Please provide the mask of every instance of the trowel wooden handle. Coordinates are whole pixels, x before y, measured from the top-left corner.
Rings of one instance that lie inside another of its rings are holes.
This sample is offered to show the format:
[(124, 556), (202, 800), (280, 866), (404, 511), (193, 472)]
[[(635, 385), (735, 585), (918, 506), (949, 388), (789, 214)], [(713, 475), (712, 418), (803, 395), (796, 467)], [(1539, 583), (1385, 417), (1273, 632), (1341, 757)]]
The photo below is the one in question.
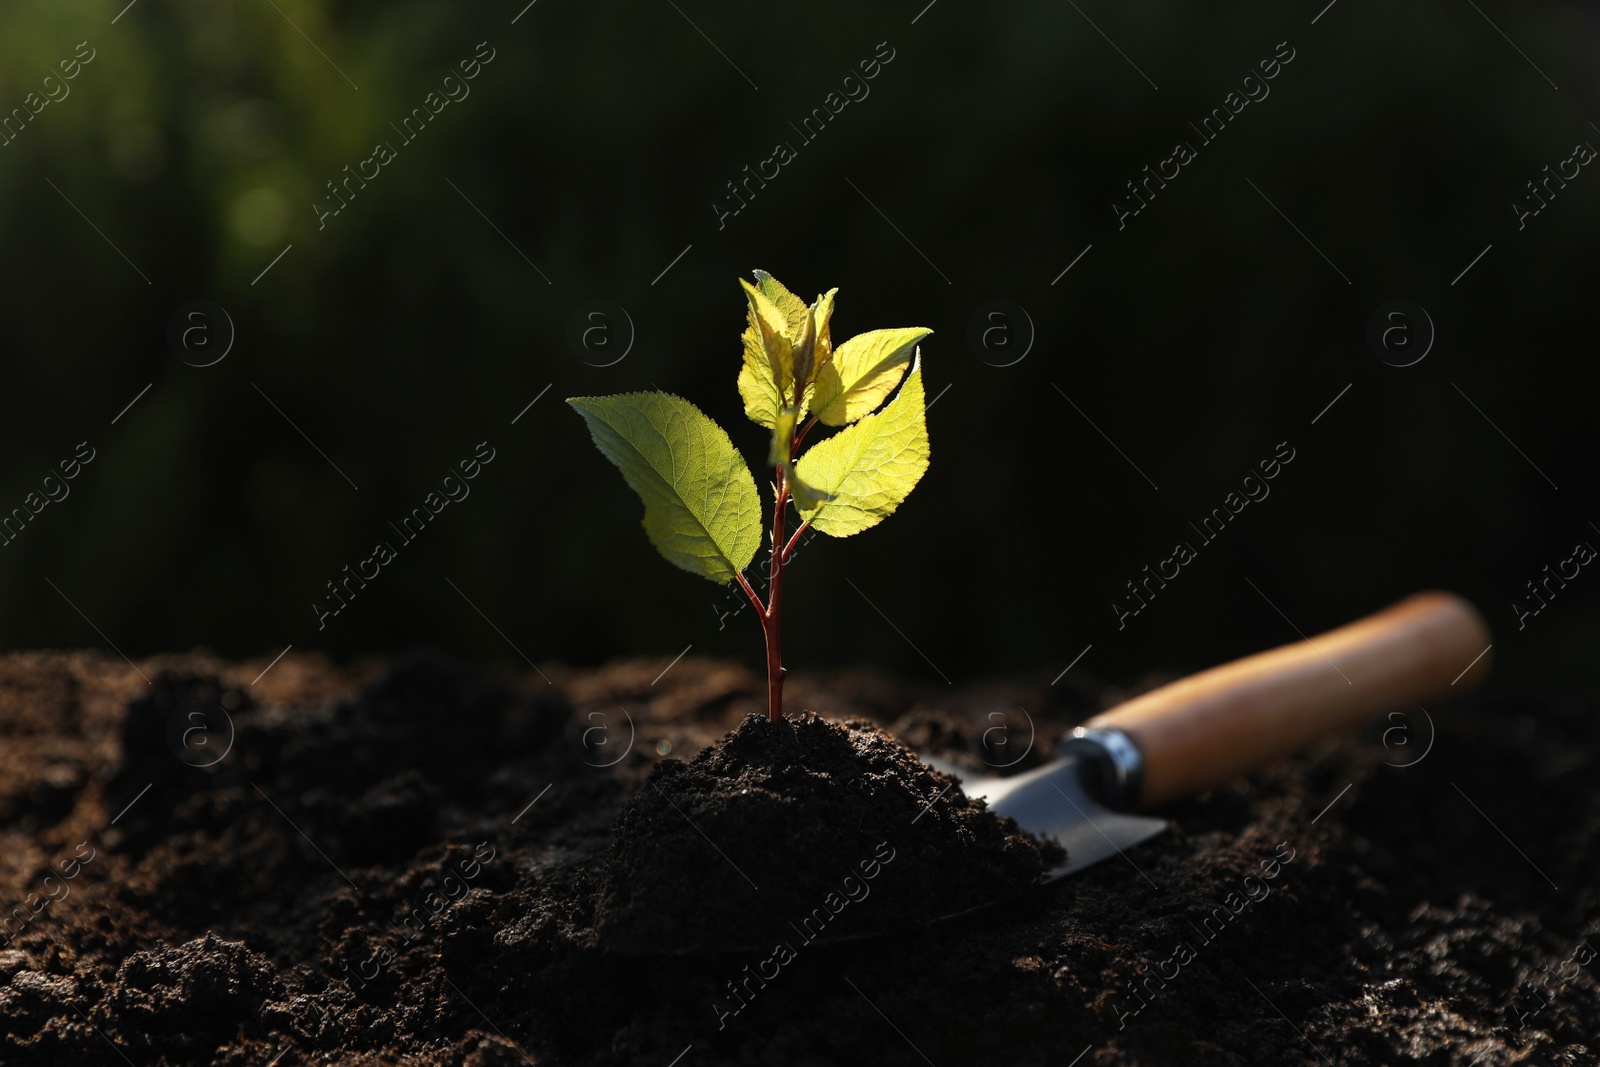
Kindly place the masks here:
[(1090, 720), (1085, 727), (1119, 730), (1135, 743), (1143, 760), (1139, 807), (1153, 807), (1226, 782), (1299, 749), (1327, 732), (1362, 722), (1383, 711), (1421, 705), (1472, 690), (1487, 673), (1490, 638), (1486, 623), (1470, 603), (1450, 593), (1425, 591), (1375, 614), (1322, 635), (1202, 672), (1133, 699)]

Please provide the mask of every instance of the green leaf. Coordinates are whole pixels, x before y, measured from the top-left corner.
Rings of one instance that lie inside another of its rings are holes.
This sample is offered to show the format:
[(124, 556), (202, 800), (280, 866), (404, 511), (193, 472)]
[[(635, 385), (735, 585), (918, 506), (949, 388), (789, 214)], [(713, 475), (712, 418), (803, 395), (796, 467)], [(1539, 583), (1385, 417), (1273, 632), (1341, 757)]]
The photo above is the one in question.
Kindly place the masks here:
[(813, 527), (831, 536), (844, 537), (872, 527), (891, 514), (910, 493), (926, 470), (930, 459), (925, 420), (925, 398), (918, 357), (897, 396), (880, 412), (869, 415), (808, 450), (795, 465), (799, 476), (821, 499), (812, 507), (798, 505), (801, 514)]
[(833, 499), (832, 494), (821, 491), (807, 483), (804, 477), (796, 469), (793, 463), (787, 465), (786, 474), (786, 485), (797, 509), (804, 513), (815, 509), (822, 504)]
[(797, 425), (799, 413), (797, 408), (785, 408), (779, 414), (774, 424), (771, 446), (769, 450), (768, 465), (775, 467), (783, 466), (789, 461), (793, 446), (793, 440)]
[(751, 325), (743, 333), (743, 361), (738, 378), (738, 388), (744, 403), (745, 413), (753, 422), (765, 427), (772, 427), (784, 405), (771, 372), (770, 365), (755, 328)]
[(819, 369), (833, 357), (830, 329), (837, 288), (824, 294), (820, 295), (812, 306), (817, 338), (816, 361), (815, 366)]
[(804, 320), (808, 310), (807, 305), (768, 273), (761, 270), (756, 270), (752, 273), (757, 280), (757, 287), (776, 307), (783, 316), (786, 324), (786, 332), (791, 339), (797, 339), (802, 329)]
[(868, 414), (882, 402), (900, 380), (918, 342), (933, 332), (925, 328), (901, 328), (870, 331), (849, 339), (833, 351), (831, 360), (821, 365), (811, 397), (811, 410), (822, 423), (833, 426), (844, 426)]
[(756, 285), (741, 281), (749, 303), (748, 325), (742, 336), (744, 361), (737, 381), (747, 417), (758, 424), (772, 429), (780, 411), (787, 406), (798, 406), (802, 418), (806, 412), (812, 384), (820, 367), (832, 358), (833, 350), (829, 328), (837, 288), (819, 296), (810, 307), (764, 270), (755, 270)]
[(788, 404), (793, 380), (793, 344), (788, 335), (788, 321), (783, 311), (761, 290), (741, 280), (748, 304), (747, 327), (742, 336), (744, 362), (737, 382), (749, 418), (763, 426), (771, 426), (781, 408)]
[(665, 393), (646, 392), (600, 397), (579, 397), (566, 400), (584, 417), (597, 447), (617, 468), (646, 505), (643, 525), (652, 543), (670, 563), (720, 584), (730, 581), (749, 565), (762, 541), (760, 503), (751, 473), (724, 430), (687, 400)]
[(741, 280), (747, 295), (749, 326), (755, 330), (774, 382), (781, 396), (788, 397), (793, 378), (793, 343), (788, 332), (788, 322), (783, 312), (760, 290)]
[(773, 429), (773, 435), (768, 460), (769, 464), (783, 471), (785, 484), (799, 509), (804, 510), (814, 508), (828, 497), (812, 488), (795, 469), (792, 459), (794, 437), (800, 412), (799, 408), (785, 408), (779, 415)]
[(810, 407), (816, 381), (822, 369), (833, 357), (830, 328), (837, 288), (817, 297), (816, 302), (808, 308), (804, 326), (805, 330), (795, 344), (794, 372), (796, 381), (800, 385), (799, 414), (802, 419)]
[[(792, 356), (792, 364), (794, 380), (798, 388), (798, 400), (805, 401), (809, 396), (809, 387), (817, 366), (815, 362), (817, 337), (815, 331), (815, 321), (812, 309), (807, 308), (801, 334), (793, 343)], [(804, 405), (797, 403), (797, 415)]]

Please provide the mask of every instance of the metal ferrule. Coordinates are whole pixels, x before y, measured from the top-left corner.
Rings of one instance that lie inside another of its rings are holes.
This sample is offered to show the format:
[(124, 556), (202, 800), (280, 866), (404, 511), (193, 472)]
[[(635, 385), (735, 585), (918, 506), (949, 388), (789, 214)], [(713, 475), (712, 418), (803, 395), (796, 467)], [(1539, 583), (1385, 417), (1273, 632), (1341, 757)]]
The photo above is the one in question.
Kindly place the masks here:
[(1137, 810), (1140, 805), (1143, 781), (1143, 758), (1135, 742), (1123, 731), (1113, 728), (1094, 728), (1076, 727), (1060, 746), (1064, 755), (1072, 755), (1084, 762), (1091, 790), (1110, 808), (1125, 811)]

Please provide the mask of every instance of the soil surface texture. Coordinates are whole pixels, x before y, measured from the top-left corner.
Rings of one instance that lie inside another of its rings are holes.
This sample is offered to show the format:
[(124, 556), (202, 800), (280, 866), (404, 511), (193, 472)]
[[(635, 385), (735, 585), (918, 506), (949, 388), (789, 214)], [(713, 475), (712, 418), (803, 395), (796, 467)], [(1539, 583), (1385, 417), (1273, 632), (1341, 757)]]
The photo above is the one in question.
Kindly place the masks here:
[[(236, 664), (197, 654), (130, 663), (101, 653), (10, 653), (0, 666), (0, 1065), (323, 1065), (765, 1065), (1474, 1064), (1594, 1064), (1600, 1056), (1600, 719), (1593, 705), (1491, 698), (1382, 722), (1167, 810), (1173, 829), (1120, 857), (950, 923), (919, 927), (917, 919), (1033, 880), (1039, 853), (871, 728), (978, 772), (1036, 767), (1070, 726), (1125, 695), (1072, 675), (954, 687), (896, 683), (865, 671), (790, 676), (788, 704), (844, 726), (801, 715), (761, 741), (763, 682), (738, 665), (687, 658), (493, 677), (424, 652), (342, 670), (308, 655)], [(803, 935), (820, 905), (831, 931), (899, 925), (893, 935), (836, 943)], [(735, 951), (639, 955), (624, 943), (664, 939)]]
[[(881, 931), (903, 931), (1017, 895), (1037, 884), (1048, 866), (1065, 855), (1053, 842), (1039, 843), (965, 797), (954, 779), (929, 767), (878, 727), (859, 719), (837, 725), (808, 712), (772, 723), (760, 715), (748, 716), (730, 736), (686, 763), (668, 757), (633, 796), (616, 828), (597, 910), (597, 926), (604, 949), (643, 953), (721, 952), (813, 946)], [(721, 856), (738, 877), (708, 876)]]

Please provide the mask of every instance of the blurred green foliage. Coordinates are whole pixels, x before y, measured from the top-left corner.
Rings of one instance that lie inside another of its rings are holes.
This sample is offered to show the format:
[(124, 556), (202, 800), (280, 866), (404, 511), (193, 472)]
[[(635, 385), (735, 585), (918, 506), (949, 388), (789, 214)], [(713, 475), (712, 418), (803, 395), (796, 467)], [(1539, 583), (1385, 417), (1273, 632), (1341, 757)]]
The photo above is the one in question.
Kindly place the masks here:
[[(659, 568), (638, 526), (638, 510), (558, 398), (654, 387), (698, 398), (756, 463), (767, 444), (724, 385), (743, 322), (735, 278), (761, 266), (803, 291), (841, 286), (841, 336), (887, 320), (923, 322), (934, 471), (907, 503), (906, 535), (806, 547), (788, 581), (788, 649), (795, 668), (859, 661), (935, 678), (895, 626), (957, 683), (997, 670), (1057, 671), (1092, 642), (1082, 670), (1113, 677), (1194, 666), (1295, 637), (1246, 577), (1308, 633), (1426, 585), (1449, 585), (1478, 599), (1498, 631), (1502, 679), (1527, 687), (1579, 687), (1592, 656), (1597, 579), (1581, 578), (1520, 634), (1509, 606), (1527, 581), (1595, 531), (1593, 299), (1600, 179), (1584, 173), (1520, 233), (1509, 205), (1542, 167), (1592, 139), (1594, 10), (1576, 3), (1358, 5), (1241, 3), (1023, 4), (771, 4), (639, 3), (266, 0), (20, 0), (0, 10), (0, 107), (17, 107), (85, 40), (96, 58), (0, 152), (0, 239), (8, 264), (0, 306), (0, 510), (15, 507), (84, 439), (98, 457), (0, 553), (0, 643), (93, 646), (103, 634), (132, 656), (204, 645), (230, 655), (272, 655), (288, 643), (337, 655), (423, 643), (520, 663), (497, 629), (537, 661), (694, 650), (759, 660), (759, 634), (700, 581)], [(1109, 602), (1282, 439), (1302, 457), (1136, 620), (1119, 632)], [(500, 457), (324, 631), (311, 602), (484, 439)], [(1296, 61), (1120, 232), (1109, 204), (1284, 39)], [(496, 58), (322, 230), (311, 206), (483, 42)], [(713, 206), (883, 41), (896, 58), (721, 229)], [(1371, 310), (1398, 297), (1426, 306), (1439, 332), (1433, 352), (1414, 368), (1385, 367), (1363, 342)], [(624, 306), (638, 331), (628, 358), (604, 369), (584, 363), (566, 341), (573, 309), (598, 297)], [(991, 367), (968, 349), (969, 316), (992, 297), (1028, 308), (1038, 339), (1021, 364)], [(168, 318), (195, 298), (226, 307), (238, 336), (225, 361), (195, 369), (168, 350)], [(1349, 382), (1354, 386), (1314, 427), (1309, 421)]]

